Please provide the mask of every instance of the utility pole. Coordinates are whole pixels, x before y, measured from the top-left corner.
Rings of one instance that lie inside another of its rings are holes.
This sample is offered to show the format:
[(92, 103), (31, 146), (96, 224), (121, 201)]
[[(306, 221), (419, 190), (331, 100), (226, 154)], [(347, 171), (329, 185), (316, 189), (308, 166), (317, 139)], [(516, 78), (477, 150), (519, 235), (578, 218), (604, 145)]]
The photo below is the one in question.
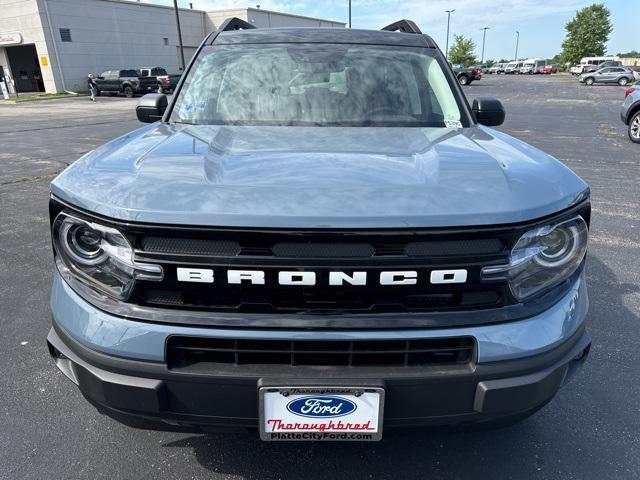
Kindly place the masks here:
[(450, 17), (451, 13), (455, 12), (455, 8), (451, 10), (446, 10), (445, 13), (447, 13), (447, 28), (446, 41), (446, 45), (445, 58), (448, 59), (448, 49), (449, 37)]
[(516, 31), (517, 37), (516, 41), (515, 58), (514, 60), (517, 62), (518, 58), (518, 52), (519, 38), (520, 32), (518, 31)]
[(181, 70), (184, 71), (186, 67), (185, 62), (183, 45), (182, 38), (178, 7), (177, 0), (173, 0), (175, 13), (177, 29), (179, 46), (181, 63)]
[(486, 35), (486, 31), (491, 28), (489, 27), (484, 27), (480, 29), (483, 30), (483, 43), (482, 47), (481, 62), (479, 63), (483, 64), (484, 59), (485, 43)]
[(349, 28), (352, 28), (352, 4), (351, 0), (349, 0), (348, 3), (348, 9), (349, 17), (348, 22)]

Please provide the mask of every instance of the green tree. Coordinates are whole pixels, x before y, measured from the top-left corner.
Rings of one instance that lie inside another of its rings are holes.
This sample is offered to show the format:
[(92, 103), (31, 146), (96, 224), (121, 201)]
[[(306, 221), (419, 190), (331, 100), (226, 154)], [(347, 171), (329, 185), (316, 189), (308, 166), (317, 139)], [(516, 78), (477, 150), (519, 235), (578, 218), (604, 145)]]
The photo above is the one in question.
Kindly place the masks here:
[(556, 54), (555, 56), (549, 59), (547, 59), (547, 63), (550, 64), (558, 64), (562, 63), (562, 59), (560, 54)]
[(640, 57), (640, 52), (633, 50), (632, 51), (624, 53), (618, 53), (617, 56), (623, 58), (636, 58)]
[(581, 58), (589, 56), (601, 56), (605, 54), (606, 50), (606, 43), (612, 30), (612, 26), (610, 20), (610, 13), (604, 4), (593, 4), (578, 11), (573, 19), (568, 22), (565, 27), (567, 34), (565, 39), (562, 44), (561, 58), (563, 62), (578, 63)]
[(462, 35), (454, 35), (454, 42), (449, 50), (448, 59), (453, 64), (460, 64), (467, 66), (474, 64), (476, 61), (475, 50), (476, 46), (473, 40)]

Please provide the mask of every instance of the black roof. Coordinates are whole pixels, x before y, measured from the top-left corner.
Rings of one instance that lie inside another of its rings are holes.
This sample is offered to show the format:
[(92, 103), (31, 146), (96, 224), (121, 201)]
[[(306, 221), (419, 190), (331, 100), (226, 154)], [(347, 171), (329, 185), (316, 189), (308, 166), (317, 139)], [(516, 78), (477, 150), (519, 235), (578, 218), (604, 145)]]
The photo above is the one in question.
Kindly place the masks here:
[(231, 30), (223, 31), (213, 37), (209, 44), (223, 44), (227, 45), (234, 44), (285, 43), (331, 43), (368, 44), (398, 46), (423, 47), (437, 48), (432, 38), (424, 34), (385, 31), (381, 30), (365, 30), (341, 28), (252, 28), (244, 30)]

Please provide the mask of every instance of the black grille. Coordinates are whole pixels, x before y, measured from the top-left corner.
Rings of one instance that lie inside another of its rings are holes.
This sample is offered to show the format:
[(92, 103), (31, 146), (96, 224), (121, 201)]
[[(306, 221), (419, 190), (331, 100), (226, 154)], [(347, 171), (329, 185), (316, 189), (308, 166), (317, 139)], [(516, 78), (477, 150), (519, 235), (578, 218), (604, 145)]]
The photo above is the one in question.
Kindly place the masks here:
[(455, 256), (472, 254), (477, 255), (500, 253), (504, 248), (504, 243), (499, 239), (493, 237), (488, 239), (477, 239), (445, 241), (434, 241), (412, 242), (406, 245), (405, 251), (408, 256)]
[[(138, 282), (131, 301), (145, 306), (191, 310), (248, 313), (307, 313), (330, 314), (353, 313), (394, 313), (493, 308), (503, 306), (510, 297), (505, 283), (481, 283), (480, 272), (483, 266), (505, 263), (514, 231), (501, 232), (476, 230), (466, 232), (418, 231), (390, 231), (336, 232), (203, 229), (190, 228), (167, 232), (160, 231), (136, 236), (137, 255), (140, 260), (163, 265), (164, 276), (163, 282)], [(181, 282), (177, 280), (177, 268), (203, 268), (213, 270), (214, 283)], [(432, 270), (465, 269), (468, 273), (466, 282), (458, 284), (430, 284)], [(384, 285), (379, 281), (384, 271), (417, 271), (417, 284)], [(317, 277), (314, 285), (280, 285), (279, 275), (281, 271), (312, 272)], [(228, 279), (228, 270), (260, 271), (264, 273), (265, 285), (254, 285), (250, 283), (232, 284)], [(356, 272), (365, 272), (366, 285), (330, 285), (329, 275), (337, 271), (351, 276)]]
[(385, 292), (378, 288), (356, 290), (352, 287), (339, 291), (319, 287), (315, 290), (311, 287), (307, 289), (300, 287), (289, 287), (265, 288), (237, 286), (217, 289), (209, 284), (194, 284), (179, 291), (171, 290), (150, 289), (145, 291), (142, 298), (147, 303), (181, 308), (206, 309), (212, 306), (250, 313), (269, 312), (324, 312), (328, 313), (340, 311), (365, 312), (375, 313), (417, 311), (440, 308), (465, 308), (497, 305), (502, 298), (500, 293), (490, 286), (478, 290), (447, 292), (418, 292), (415, 288), (406, 293), (397, 289)]
[(371, 257), (375, 251), (372, 245), (364, 243), (276, 243), (272, 249), (273, 255), (277, 257), (302, 258), (323, 258), (364, 257)]
[(184, 255), (192, 255), (222, 257), (232, 257), (238, 255), (240, 251), (240, 246), (238, 242), (227, 240), (193, 239), (174, 237), (166, 237), (148, 236), (141, 239), (140, 243), (143, 250), (150, 252), (164, 253)]
[(470, 337), (407, 340), (339, 341), (301, 341), (228, 339), (173, 336), (168, 339), (166, 356), (169, 368), (178, 368), (201, 364), (260, 365), (269, 365), (343, 367), (395, 367), (461, 365), (473, 362), (475, 341)]
[(140, 238), (140, 246), (145, 252), (219, 257), (254, 256), (262, 256), (280, 258), (364, 258), (386, 256), (452, 256), (497, 254), (504, 251), (505, 245), (500, 238), (448, 240), (437, 240), (402, 243), (391, 241), (375, 244), (351, 241), (338, 243), (334, 242), (279, 242), (267, 244), (250, 242), (241, 243), (235, 240), (217, 240), (197, 238), (146, 236)]

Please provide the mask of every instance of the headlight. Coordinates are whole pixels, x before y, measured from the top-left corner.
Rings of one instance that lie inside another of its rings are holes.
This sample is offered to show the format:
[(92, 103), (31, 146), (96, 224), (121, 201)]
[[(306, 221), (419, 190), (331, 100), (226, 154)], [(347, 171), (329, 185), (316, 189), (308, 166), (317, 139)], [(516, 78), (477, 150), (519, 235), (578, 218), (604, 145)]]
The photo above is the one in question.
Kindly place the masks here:
[(486, 267), (482, 269), (482, 280), (507, 280), (512, 293), (516, 299), (523, 300), (549, 287), (560, 283), (570, 276), (580, 265), (586, 253), (588, 236), (588, 228), (584, 220), (580, 215), (560, 223), (548, 225), (531, 230), (522, 235), (510, 253), (510, 263), (506, 265)]
[(123, 300), (129, 296), (137, 279), (161, 281), (163, 277), (162, 266), (135, 262), (133, 258), (133, 250), (127, 239), (116, 229), (78, 218), (62, 211), (54, 220), (52, 234), (58, 268), (64, 276), (71, 275), (76, 279), (97, 289), (113, 297)]

